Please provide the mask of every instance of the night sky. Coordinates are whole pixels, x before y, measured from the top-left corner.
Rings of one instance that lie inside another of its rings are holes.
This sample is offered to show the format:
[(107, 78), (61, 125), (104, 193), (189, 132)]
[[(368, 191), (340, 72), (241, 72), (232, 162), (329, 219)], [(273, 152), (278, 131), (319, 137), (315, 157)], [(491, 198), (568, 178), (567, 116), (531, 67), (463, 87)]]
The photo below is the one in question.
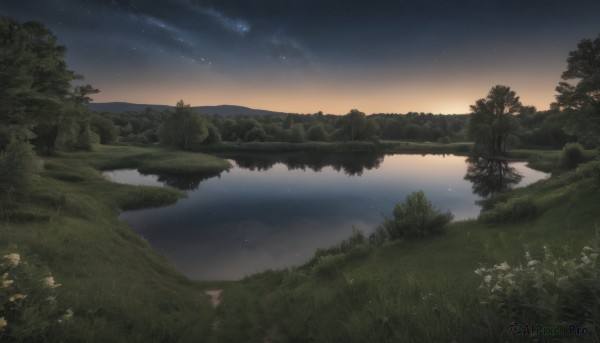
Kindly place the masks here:
[(56, 0), (0, 0), (0, 12), (21, 21), (37, 20), (46, 24), (68, 48), (67, 61), (70, 68), (86, 77), (85, 81), (102, 90), (93, 98), (98, 102), (119, 101), (173, 105), (180, 99), (193, 105), (235, 104), (256, 108), (290, 112), (311, 113), (321, 110), (326, 113), (344, 114), (353, 107), (368, 113), (397, 112), (467, 113), (469, 105), (487, 94), (489, 88), (496, 84), (508, 85), (516, 91), (524, 105), (533, 105), (542, 110), (548, 108), (570, 52), (582, 38), (595, 38), (600, 32), (600, 0), (457, 0), (366, 0), (362, 1), (308, 0), (176, 0), (170, 1), (114, 0), (110, 1)]

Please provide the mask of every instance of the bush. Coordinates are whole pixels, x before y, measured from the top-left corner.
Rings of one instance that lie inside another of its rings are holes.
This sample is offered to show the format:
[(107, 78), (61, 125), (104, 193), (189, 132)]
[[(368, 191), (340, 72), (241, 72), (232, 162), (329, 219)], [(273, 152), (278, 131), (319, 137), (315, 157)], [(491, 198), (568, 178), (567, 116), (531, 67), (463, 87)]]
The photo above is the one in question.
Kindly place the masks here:
[(422, 238), (441, 233), (444, 231), (448, 223), (452, 222), (453, 216), (450, 212), (442, 213), (433, 207), (427, 199), (422, 191), (418, 191), (411, 194), (406, 197), (405, 203), (396, 204), (393, 214), (395, 218), (391, 219), (385, 218), (383, 225), (389, 238), (393, 240), (401, 238)]
[(503, 223), (516, 221), (535, 217), (539, 213), (538, 206), (530, 198), (522, 197), (515, 197), (505, 202), (497, 204), (493, 209), (482, 212), (479, 218), (481, 221), (490, 223), (493, 222), (501, 222)]
[(346, 261), (346, 257), (344, 253), (329, 255), (322, 256), (317, 259), (313, 269), (318, 276), (323, 277), (331, 277), (335, 275), (338, 269), (344, 265)]
[(583, 160), (583, 148), (581, 144), (577, 143), (568, 143), (563, 147), (562, 153), (559, 164), (559, 168), (566, 170), (571, 170), (576, 168)]
[(480, 302), (489, 306), (495, 313), (501, 327), (511, 322), (521, 324), (546, 323), (556, 325), (569, 324), (595, 332), (600, 329), (600, 312), (597, 301), (600, 297), (600, 267), (598, 260), (599, 250), (587, 246), (582, 249), (581, 256), (577, 259), (564, 260), (555, 258), (546, 246), (544, 260), (535, 260), (530, 257), (529, 252), (525, 253), (525, 266), (514, 267), (504, 262), (488, 269), (484, 267), (475, 270), (476, 274), (482, 278), (480, 288)]
[(30, 144), (19, 142), (12, 142), (7, 146), (5, 150), (0, 152), (0, 195), (22, 192), (30, 189), (38, 182), (39, 178), (38, 174), (41, 170), (44, 162), (36, 156)]
[(57, 296), (56, 288), (60, 286), (47, 270), (33, 261), (23, 262), (19, 253), (7, 251), (3, 249), (0, 253), (0, 299), (0, 341), (31, 342), (37, 342), (48, 341), (48, 337), (58, 335), (73, 318), (74, 312), (62, 304)]

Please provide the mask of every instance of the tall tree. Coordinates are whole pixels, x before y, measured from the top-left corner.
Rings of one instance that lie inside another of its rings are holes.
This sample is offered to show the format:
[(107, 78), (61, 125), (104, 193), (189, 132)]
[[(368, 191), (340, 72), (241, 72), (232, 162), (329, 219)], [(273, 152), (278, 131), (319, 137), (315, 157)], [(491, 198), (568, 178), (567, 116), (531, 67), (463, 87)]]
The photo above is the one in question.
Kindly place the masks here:
[(207, 124), (203, 117), (181, 99), (176, 105), (175, 109), (164, 121), (159, 130), (159, 135), (163, 144), (175, 145), (185, 150), (192, 150), (194, 146), (205, 141), (209, 134)]
[(508, 135), (515, 130), (515, 122), (513, 117), (522, 110), (522, 106), (516, 93), (506, 86), (496, 85), (489, 92), (486, 98), (480, 99), (473, 105), (470, 106), (472, 112), (469, 124), (469, 133), (474, 139), (476, 148), (481, 153), (485, 153), (491, 156), (502, 154), (506, 151)]
[(338, 128), (338, 134), (345, 140), (355, 141), (356, 140), (367, 140), (377, 133), (378, 129), (377, 123), (373, 120), (369, 118), (362, 112), (356, 109), (352, 109), (349, 113), (341, 117), (337, 120), (336, 125)]
[(577, 81), (575, 85), (567, 82), (560, 82), (556, 89), (559, 94), (555, 97), (557, 101), (554, 105), (560, 109), (565, 111), (569, 118), (570, 127), (575, 134), (577, 134), (579, 139), (583, 139), (590, 136), (597, 141), (600, 134), (600, 34), (595, 40), (583, 39), (578, 45), (576, 50), (570, 52), (567, 61), (567, 70), (562, 73), (561, 78), (566, 81), (571, 80)]
[[(69, 99), (77, 99), (71, 91), (71, 82), (81, 77), (68, 69), (64, 59), (66, 51), (64, 46), (58, 45), (57, 40), (53, 33), (42, 24), (37, 22), (20, 23), (8, 17), (0, 17), (0, 99), (0, 122), (3, 132), (12, 131), (12, 136), (22, 140), (34, 138), (33, 142), (40, 151), (47, 154), (53, 153), (64, 119), (74, 112), (69, 104), (65, 107)], [(5, 138), (0, 138), (6, 142), (6, 134), (0, 133)]]

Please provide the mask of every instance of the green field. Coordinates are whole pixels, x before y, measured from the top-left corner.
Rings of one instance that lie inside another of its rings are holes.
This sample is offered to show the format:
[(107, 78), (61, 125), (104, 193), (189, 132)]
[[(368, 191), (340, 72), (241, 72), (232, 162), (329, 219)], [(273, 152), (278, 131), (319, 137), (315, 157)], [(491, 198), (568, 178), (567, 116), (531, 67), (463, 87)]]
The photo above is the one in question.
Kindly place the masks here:
[[(56, 324), (56, 317), (43, 318), (23, 310), (21, 320), (51, 329), (20, 333), (22, 337), (34, 337), (37, 341), (160, 342), (204, 342), (322, 341), (377, 342), (393, 341), (452, 342), (506, 341), (508, 321), (488, 306), (480, 303), (476, 294), (481, 280), (473, 271), (479, 267), (507, 261), (511, 265), (522, 263), (526, 246), (534, 257), (543, 255), (542, 246), (547, 244), (557, 257), (577, 257), (582, 246), (595, 244), (595, 233), (600, 221), (597, 206), (600, 200), (599, 162), (591, 162), (572, 172), (566, 172), (503, 196), (500, 200), (523, 199), (537, 210), (533, 215), (521, 220), (510, 217), (512, 208), (496, 216), (507, 220), (486, 223), (474, 220), (452, 223), (446, 234), (423, 240), (408, 240), (389, 242), (379, 246), (359, 244), (342, 253), (313, 259), (305, 265), (291, 270), (270, 271), (235, 282), (214, 282), (192, 281), (180, 275), (169, 266), (166, 259), (151, 249), (146, 241), (116, 219), (121, 210), (166, 205), (186, 196), (184, 192), (166, 188), (114, 184), (102, 177), (99, 170), (137, 167), (140, 171), (173, 173), (204, 172), (218, 173), (230, 167), (226, 161), (204, 154), (178, 152), (155, 147), (103, 146), (90, 153), (66, 153), (44, 159), (45, 168), (35, 191), (20, 201), (3, 204), (1, 209), (0, 246), (2, 255), (18, 251), (22, 260), (53, 276), (61, 286), (57, 288), (53, 313), (62, 313), (72, 308), (73, 316), (68, 323)], [(515, 158), (536, 158), (548, 165), (560, 155), (556, 152), (515, 152)], [(205, 289), (223, 288), (223, 302), (216, 310), (212, 309)], [(407, 149), (418, 149), (411, 143), (406, 143)], [(35, 309), (32, 296), (28, 306)]]

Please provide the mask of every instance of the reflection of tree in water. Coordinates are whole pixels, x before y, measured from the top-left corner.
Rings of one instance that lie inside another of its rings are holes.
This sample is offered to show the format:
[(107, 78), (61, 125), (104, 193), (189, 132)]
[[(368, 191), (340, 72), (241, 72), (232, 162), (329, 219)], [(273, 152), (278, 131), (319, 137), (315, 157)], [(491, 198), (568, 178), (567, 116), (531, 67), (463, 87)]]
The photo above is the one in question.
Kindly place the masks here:
[(340, 152), (334, 153), (312, 152), (302, 152), (290, 154), (230, 154), (222, 155), (222, 157), (232, 159), (240, 168), (259, 171), (268, 170), (278, 163), (284, 163), (289, 170), (299, 169), (304, 170), (309, 169), (319, 173), (325, 167), (330, 166), (338, 172), (343, 171), (346, 175), (355, 176), (361, 176), (365, 170), (378, 169), (384, 158), (384, 154), (369, 152)]
[(200, 182), (211, 178), (216, 176), (220, 176), (221, 172), (217, 173), (205, 173), (183, 174), (159, 174), (157, 180), (168, 186), (182, 190), (189, 191), (196, 190), (199, 186)]
[(476, 156), (467, 158), (466, 162), (468, 163), (467, 172), (464, 178), (472, 183), (472, 188), (474, 193), (483, 197), (487, 198), (499, 192), (505, 191), (510, 189), (521, 181), (523, 177), (515, 168), (511, 167), (507, 161), (495, 159), (488, 159)]

